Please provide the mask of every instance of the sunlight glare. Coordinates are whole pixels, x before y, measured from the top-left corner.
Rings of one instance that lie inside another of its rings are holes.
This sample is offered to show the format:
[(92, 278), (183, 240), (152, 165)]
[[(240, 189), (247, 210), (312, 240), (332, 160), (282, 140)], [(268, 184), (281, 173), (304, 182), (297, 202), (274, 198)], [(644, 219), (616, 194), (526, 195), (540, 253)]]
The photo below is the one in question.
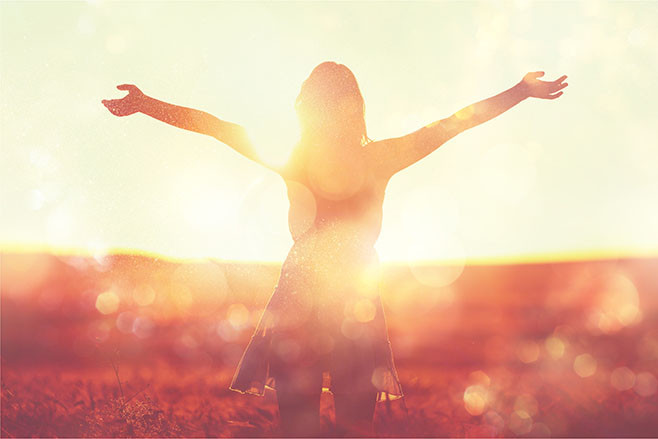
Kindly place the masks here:
[(268, 123), (262, 123), (257, 126), (249, 125), (249, 136), (252, 143), (260, 158), (266, 163), (272, 166), (282, 166), (287, 163), (294, 148), (299, 139), (298, 128), (292, 107), (289, 112), (278, 112), (276, 118)]

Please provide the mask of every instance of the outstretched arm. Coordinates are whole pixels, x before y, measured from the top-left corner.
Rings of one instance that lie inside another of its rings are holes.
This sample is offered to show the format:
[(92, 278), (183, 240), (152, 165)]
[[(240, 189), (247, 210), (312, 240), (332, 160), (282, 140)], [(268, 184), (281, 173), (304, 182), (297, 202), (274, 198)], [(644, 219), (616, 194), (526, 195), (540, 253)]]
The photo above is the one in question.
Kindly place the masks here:
[(462, 109), (451, 116), (428, 125), (408, 135), (376, 142), (369, 145), (376, 167), (381, 174), (388, 177), (416, 162), (429, 154), (451, 138), (464, 131), (496, 117), (529, 97), (534, 97), (544, 99), (555, 99), (563, 94), (562, 89), (569, 84), (563, 82), (568, 76), (564, 75), (555, 81), (550, 82), (538, 80), (544, 72), (532, 72), (525, 75), (522, 81), (509, 89), (490, 98), (478, 102)]
[(150, 97), (144, 94), (134, 85), (124, 84), (116, 87), (120, 90), (128, 90), (128, 95), (121, 99), (109, 100), (103, 100), (102, 102), (112, 114), (120, 117), (129, 115), (139, 112), (176, 127), (210, 136), (229, 146), (242, 155), (268, 168), (280, 173), (282, 170), (265, 163), (258, 156), (250, 141), (244, 128), (239, 125), (221, 120), (210, 114), (203, 111), (170, 104)]

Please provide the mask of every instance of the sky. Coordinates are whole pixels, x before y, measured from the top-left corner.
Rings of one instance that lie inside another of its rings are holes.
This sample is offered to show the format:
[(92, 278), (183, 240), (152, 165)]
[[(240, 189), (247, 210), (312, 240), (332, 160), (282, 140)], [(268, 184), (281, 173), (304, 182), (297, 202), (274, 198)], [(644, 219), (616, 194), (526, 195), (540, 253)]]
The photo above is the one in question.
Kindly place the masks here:
[(282, 261), (293, 242), (288, 233), (286, 187), (277, 175), (242, 157), (214, 139), (174, 128), (141, 114), (120, 118), (112, 116), (99, 101), (125, 95), (114, 86), (131, 82), (156, 99), (203, 110), (246, 127), (263, 158), (284, 161), (299, 135), (293, 104), (302, 82), (316, 65), (329, 59), (346, 65), (354, 72), (364, 96), (369, 137), (376, 140), (403, 135), (513, 86), (529, 71), (544, 70), (548, 80), (567, 74), (569, 86), (559, 100), (527, 100), (496, 119), (457, 136), (422, 161), (394, 176), (387, 189), (382, 232), (376, 247), (383, 261), (445, 261), (573, 259), (577, 257), (658, 255), (658, 148), (657, 139), (658, 2), (304, 2), (98, 2), (0, 2), (0, 202), (0, 245), (3, 251), (39, 250), (100, 254), (117, 249), (148, 252), (176, 258)]

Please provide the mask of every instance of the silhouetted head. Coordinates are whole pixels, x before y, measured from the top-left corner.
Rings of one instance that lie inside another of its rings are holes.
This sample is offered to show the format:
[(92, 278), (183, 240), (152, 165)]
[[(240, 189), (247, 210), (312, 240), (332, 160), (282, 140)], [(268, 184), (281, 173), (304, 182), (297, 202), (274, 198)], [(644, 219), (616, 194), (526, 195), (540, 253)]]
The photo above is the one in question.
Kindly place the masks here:
[(310, 75), (303, 83), (295, 104), (296, 111), (300, 122), (302, 143), (308, 145), (316, 143), (339, 141), (362, 146), (368, 141), (365, 123), (365, 107), (363, 98), (354, 75), (346, 66), (332, 62), (324, 62), (314, 68)]

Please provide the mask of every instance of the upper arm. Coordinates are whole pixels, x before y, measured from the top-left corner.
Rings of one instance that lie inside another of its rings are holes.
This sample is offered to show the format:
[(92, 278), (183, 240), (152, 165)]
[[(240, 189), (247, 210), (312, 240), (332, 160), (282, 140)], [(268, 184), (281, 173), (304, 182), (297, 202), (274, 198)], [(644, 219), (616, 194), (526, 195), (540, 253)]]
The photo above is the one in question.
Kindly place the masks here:
[(244, 156), (282, 175), (286, 170), (267, 163), (261, 159), (254, 148), (246, 130), (240, 125), (222, 120), (207, 112), (200, 110), (171, 104), (149, 97), (145, 97), (140, 111), (149, 116), (179, 128), (210, 136), (225, 144)]
[(257, 153), (251, 141), (245, 128), (237, 124), (221, 120), (213, 116), (213, 120), (210, 128), (207, 133), (208, 134), (230, 147), (245, 157), (277, 173), (283, 177), (287, 176), (287, 167), (283, 166), (278, 166), (265, 162)]
[(373, 142), (365, 147), (370, 149), (370, 156), (376, 171), (381, 176), (388, 177), (418, 161), (432, 152), (448, 140), (463, 130), (461, 119), (454, 115), (448, 118), (437, 121), (405, 136)]

